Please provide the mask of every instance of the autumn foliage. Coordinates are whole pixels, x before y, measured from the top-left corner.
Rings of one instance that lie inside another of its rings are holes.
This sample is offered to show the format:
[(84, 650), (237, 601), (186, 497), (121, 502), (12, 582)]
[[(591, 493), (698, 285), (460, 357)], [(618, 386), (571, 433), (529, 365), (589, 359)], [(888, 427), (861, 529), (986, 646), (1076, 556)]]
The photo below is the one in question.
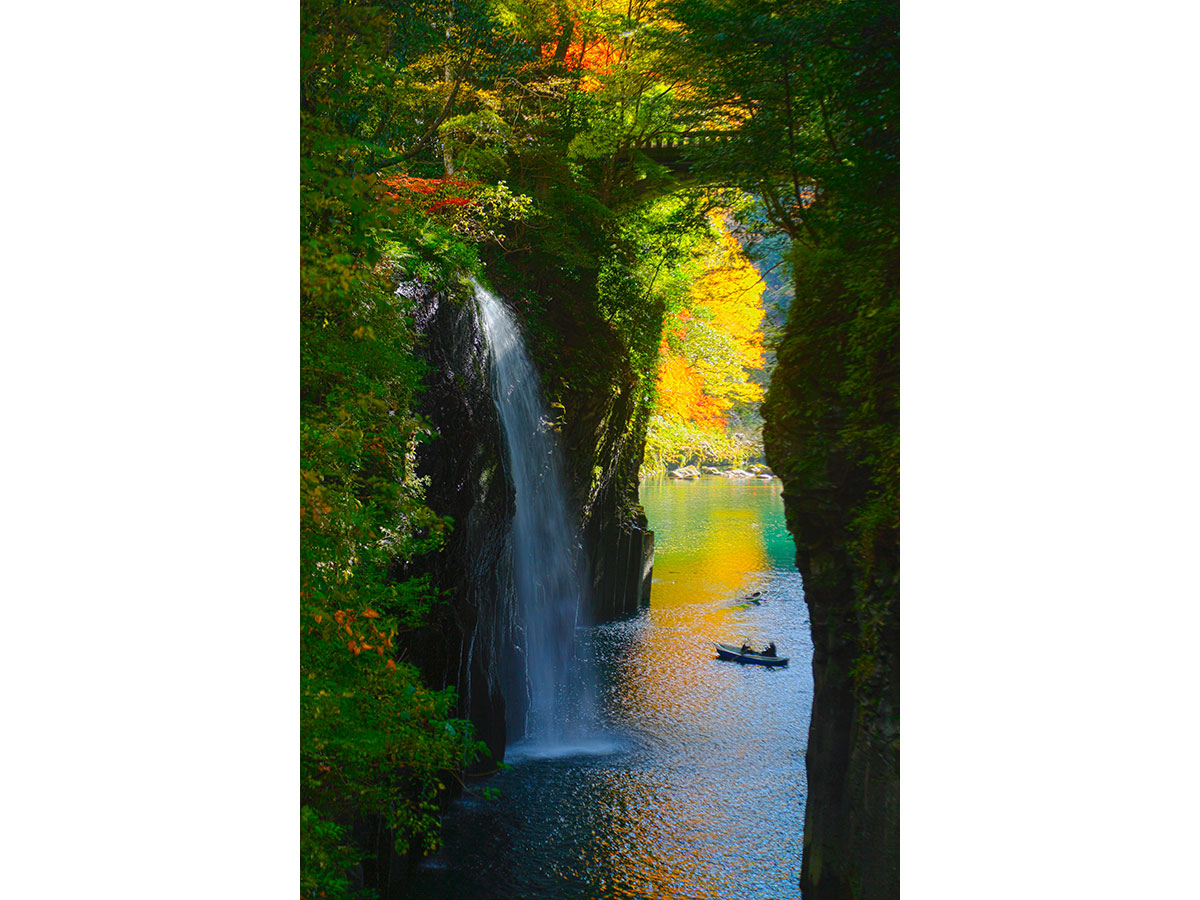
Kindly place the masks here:
[(671, 314), (664, 330), (657, 379), (657, 403), (648, 438), (647, 461), (652, 468), (692, 461), (737, 461), (754, 442), (737, 439), (727, 432), (731, 412), (740, 405), (757, 403), (763, 397), (763, 386), (750, 378), (753, 371), (763, 369), (764, 357), (761, 329), (763, 282), (720, 216), (715, 214), (710, 222), (716, 235), (702, 261), (700, 274), (689, 287), (687, 305)]
[(462, 207), (474, 202), (474, 195), (481, 186), (480, 182), (451, 177), (441, 178), (423, 178), (407, 175), (399, 175), (381, 180), (384, 187), (384, 196), (401, 202), (420, 205), (426, 213), (433, 213), (449, 207)]
[[(582, 70), (599, 75), (607, 75), (618, 61), (617, 51), (603, 35), (597, 35), (587, 39), (575, 40), (569, 46), (563, 59), (564, 66), (570, 70)], [(542, 60), (550, 60), (555, 56), (556, 44), (547, 44), (542, 47)]]

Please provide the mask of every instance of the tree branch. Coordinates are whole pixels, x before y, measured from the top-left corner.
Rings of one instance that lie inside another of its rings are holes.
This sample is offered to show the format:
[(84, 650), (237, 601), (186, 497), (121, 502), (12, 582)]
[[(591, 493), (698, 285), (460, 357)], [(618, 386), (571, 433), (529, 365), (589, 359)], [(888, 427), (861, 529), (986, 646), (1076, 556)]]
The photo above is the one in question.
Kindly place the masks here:
[(419, 137), (405, 152), (382, 163), (372, 163), (371, 172), (377, 172), (411, 158), (429, 138), (436, 134), (437, 130), (446, 119), (451, 111), (458, 92), (464, 78), (470, 67), (474, 54), (473, 48), (466, 61), (460, 69), (454, 82), (449, 96), (440, 113), (424, 134)]
[(788, 63), (784, 62), (783, 75), (785, 91), (785, 103), (789, 149), (789, 158), (788, 162), (796, 205), (795, 219), (799, 221), (809, 233), (814, 243), (819, 245), (820, 239), (809, 224), (806, 217), (802, 216), (799, 211), (803, 209), (803, 201), (800, 194), (798, 179), (795, 163), (796, 159), (796, 152), (794, 128), (794, 118), (788, 70)]

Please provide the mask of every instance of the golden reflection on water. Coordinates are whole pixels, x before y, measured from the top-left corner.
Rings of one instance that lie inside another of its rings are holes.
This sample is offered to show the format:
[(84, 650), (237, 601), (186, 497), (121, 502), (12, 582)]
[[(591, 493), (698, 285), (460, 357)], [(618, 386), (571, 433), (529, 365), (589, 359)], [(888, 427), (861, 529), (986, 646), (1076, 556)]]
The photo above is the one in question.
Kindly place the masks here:
[[(648, 618), (652, 627), (636, 633), (627, 664), (617, 671), (609, 701), (631, 719), (659, 735), (675, 735), (680, 742), (676, 764), (686, 784), (675, 784), (675, 771), (605, 769), (601, 775), (601, 806), (606, 814), (585, 852), (585, 868), (607, 869), (612, 896), (718, 898), (729, 896), (727, 880), (754, 876), (745, 872), (713, 871), (711, 846), (729, 832), (733, 797), (713, 789), (720, 786), (701, 776), (702, 759), (688, 760), (688, 756), (707, 754), (729, 728), (728, 720), (695, 715), (697, 708), (719, 709), (725, 685), (713, 679), (714, 655), (712, 641), (740, 642), (745, 636), (737, 601), (748, 593), (753, 578), (770, 567), (758, 505), (732, 506), (727, 484), (712, 482), (666, 487), (670, 499), (687, 502), (683, 509), (672, 510), (676, 532), (656, 548), (654, 581)], [(726, 756), (742, 757), (747, 749), (734, 746)], [(670, 894), (659, 893), (662, 885), (671, 885)]]
[(745, 585), (748, 573), (762, 572), (768, 565), (768, 555), (763, 534), (762, 505), (763, 501), (781, 506), (779, 482), (730, 485), (719, 479), (709, 479), (678, 485), (646, 482), (642, 488), (643, 499), (653, 511), (655, 505), (662, 504), (662, 513), (673, 521), (670, 530), (659, 538), (655, 551), (654, 582), (651, 594), (651, 610), (731, 596)]

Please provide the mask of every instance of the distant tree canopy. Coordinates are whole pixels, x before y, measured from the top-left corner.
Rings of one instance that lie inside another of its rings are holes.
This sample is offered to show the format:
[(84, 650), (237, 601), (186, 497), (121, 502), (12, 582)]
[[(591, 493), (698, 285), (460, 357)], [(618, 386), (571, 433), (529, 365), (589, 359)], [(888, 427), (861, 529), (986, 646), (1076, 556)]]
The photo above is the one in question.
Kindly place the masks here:
[(705, 462), (744, 465), (747, 458), (762, 456), (761, 438), (755, 427), (746, 428), (740, 416), (730, 414), (756, 406), (763, 396), (762, 386), (751, 378), (752, 372), (763, 368), (762, 298), (764, 283), (719, 213), (710, 214), (710, 234), (696, 240), (691, 271), (678, 273), (685, 286), (667, 317), (661, 343), (657, 380), (657, 403), (648, 428), (644, 472), (661, 472), (667, 467)]

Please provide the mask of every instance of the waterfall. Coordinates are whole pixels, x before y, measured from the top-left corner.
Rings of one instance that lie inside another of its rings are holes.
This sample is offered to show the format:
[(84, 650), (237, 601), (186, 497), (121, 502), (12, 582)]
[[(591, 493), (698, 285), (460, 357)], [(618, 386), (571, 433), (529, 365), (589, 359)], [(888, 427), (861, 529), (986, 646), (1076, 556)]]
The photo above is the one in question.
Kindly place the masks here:
[(515, 494), (515, 512), (512, 528), (514, 577), (529, 701), (525, 724), (526, 742), (547, 753), (579, 746), (579, 740), (592, 733), (595, 722), (595, 678), (592, 663), (576, 636), (584, 611), (584, 583), (581, 575), (576, 522), (569, 509), (562, 451), (540, 395), (539, 380), (514, 319), (500, 299), (473, 281), (491, 357), (492, 390), (504, 431)]

